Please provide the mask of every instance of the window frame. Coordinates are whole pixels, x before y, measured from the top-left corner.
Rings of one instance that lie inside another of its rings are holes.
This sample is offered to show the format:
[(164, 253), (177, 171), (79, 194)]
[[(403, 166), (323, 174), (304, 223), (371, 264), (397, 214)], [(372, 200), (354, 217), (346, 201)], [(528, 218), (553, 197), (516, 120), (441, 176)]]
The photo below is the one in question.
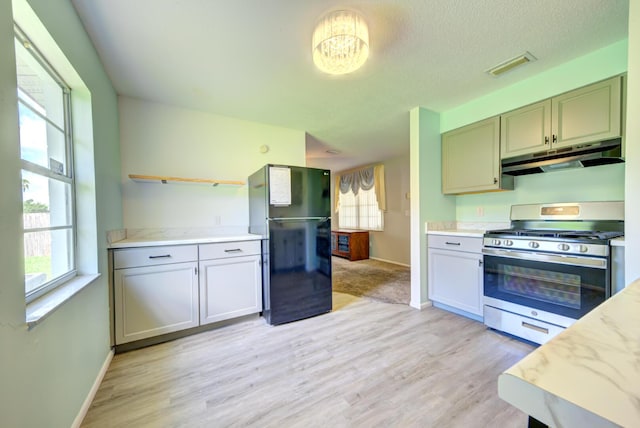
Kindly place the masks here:
[[(69, 219), (70, 224), (59, 226), (34, 228), (26, 229), (23, 222), (22, 236), (23, 240), (27, 233), (67, 230), (71, 231), (70, 247), (66, 250), (73, 253), (70, 259), (71, 266), (69, 270), (61, 275), (46, 282), (27, 293), (25, 280), (24, 290), (26, 303), (30, 303), (34, 300), (53, 290), (77, 276), (78, 257), (77, 250), (77, 211), (76, 190), (74, 168), (74, 145), (72, 123), (71, 88), (64, 80), (56, 69), (49, 63), (41, 52), (18, 25), (14, 23), (14, 38), (21, 43), (39, 64), (60, 87), (62, 91), (63, 122), (64, 130), (31, 106), (24, 100), (30, 96), (18, 87), (16, 107), (22, 106), (32, 112), (48, 124), (64, 134), (65, 170), (63, 174), (59, 174), (51, 169), (22, 158), (20, 153), (21, 170), (43, 177), (49, 181), (54, 180), (70, 186)], [(24, 266), (26, 258), (23, 250), (22, 258)]]

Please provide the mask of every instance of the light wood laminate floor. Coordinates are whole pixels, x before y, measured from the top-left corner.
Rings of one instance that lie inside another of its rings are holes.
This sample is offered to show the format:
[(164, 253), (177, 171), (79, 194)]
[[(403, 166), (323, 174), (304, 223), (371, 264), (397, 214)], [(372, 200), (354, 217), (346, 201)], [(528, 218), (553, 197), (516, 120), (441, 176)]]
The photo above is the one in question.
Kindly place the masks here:
[(419, 311), (402, 304), (390, 304), (334, 292), (334, 312), (281, 326), (269, 326), (261, 319), (251, 320), (155, 346), (115, 356), (82, 426), (87, 427), (226, 427), (231, 426), (300, 427), (526, 427), (527, 416), (498, 398), (497, 376), (532, 350), (532, 346), (487, 330), (483, 324), (432, 307)]

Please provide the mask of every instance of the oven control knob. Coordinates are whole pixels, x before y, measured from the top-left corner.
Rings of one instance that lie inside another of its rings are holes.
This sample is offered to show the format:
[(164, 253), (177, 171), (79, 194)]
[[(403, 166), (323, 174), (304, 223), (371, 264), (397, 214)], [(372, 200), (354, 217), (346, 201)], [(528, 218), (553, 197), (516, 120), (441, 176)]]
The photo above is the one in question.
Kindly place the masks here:
[(570, 245), (562, 243), (563, 244), (558, 244), (558, 249), (562, 251), (568, 251), (570, 249)]
[(494, 239), (493, 241), (493, 245), (499, 246), (501, 243), (502, 242), (498, 239)]
[(504, 243), (505, 246), (511, 246), (513, 245), (513, 241), (511, 240), (505, 240)]
[(584, 253), (588, 251), (588, 247), (585, 245), (579, 245), (578, 250), (582, 253)]
[(534, 241), (532, 241), (528, 243), (528, 245), (530, 248), (534, 248), (534, 249), (539, 247), (539, 243)]

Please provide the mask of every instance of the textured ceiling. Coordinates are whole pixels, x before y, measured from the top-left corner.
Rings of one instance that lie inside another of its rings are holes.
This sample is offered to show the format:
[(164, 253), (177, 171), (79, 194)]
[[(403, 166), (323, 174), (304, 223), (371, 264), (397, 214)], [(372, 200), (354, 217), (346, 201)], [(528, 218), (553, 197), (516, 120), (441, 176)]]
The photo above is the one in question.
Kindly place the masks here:
[[(72, 0), (119, 94), (307, 132), (308, 165), (339, 170), (409, 153), (409, 110), (417, 105), (441, 112), (627, 37), (628, 0), (305, 0)], [(359, 10), (369, 24), (371, 54), (363, 68), (349, 75), (331, 76), (320, 73), (312, 63), (310, 44), (313, 28), (320, 15), (339, 8)], [(485, 73), (487, 68), (524, 52), (529, 51), (539, 60), (496, 79)], [(339, 150), (339, 155), (326, 154), (327, 149)]]

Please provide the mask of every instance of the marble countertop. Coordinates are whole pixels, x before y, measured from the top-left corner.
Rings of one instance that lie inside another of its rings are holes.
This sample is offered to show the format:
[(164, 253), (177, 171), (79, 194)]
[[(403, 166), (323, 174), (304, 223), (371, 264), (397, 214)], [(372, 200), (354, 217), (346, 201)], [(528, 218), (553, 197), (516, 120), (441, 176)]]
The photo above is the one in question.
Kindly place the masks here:
[(186, 236), (174, 237), (169, 236), (165, 237), (157, 236), (143, 236), (127, 238), (110, 243), (109, 248), (114, 249), (168, 245), (205, 244), (209, 243), (228, 242), (254, 240), (260, 240), (262, 236), (253, 234), (236, 234), (234, 235), (191, 236)]
[(502, 374), (498, 381), (499, 396), (506, 401), (545, 424), (560, 427), (620, 427), (640, 426), (640, 278), (583, 317), (566, 330), (533, 352)]
[(486, 230), (492, 230), (508, 228), (511, 224), (507, 222), (482, 222), (443, 221), (439, 222), (427, 222), (425, 225), (425, 234), (442, 235), (451, 235), (471, 237), (483, 237)]
[(426, 234), (437, 235), (450, 235), (470, 237), (483, 237), (485, 230), (461, 229), (446, 229), (444, 230), (428, 230)]

